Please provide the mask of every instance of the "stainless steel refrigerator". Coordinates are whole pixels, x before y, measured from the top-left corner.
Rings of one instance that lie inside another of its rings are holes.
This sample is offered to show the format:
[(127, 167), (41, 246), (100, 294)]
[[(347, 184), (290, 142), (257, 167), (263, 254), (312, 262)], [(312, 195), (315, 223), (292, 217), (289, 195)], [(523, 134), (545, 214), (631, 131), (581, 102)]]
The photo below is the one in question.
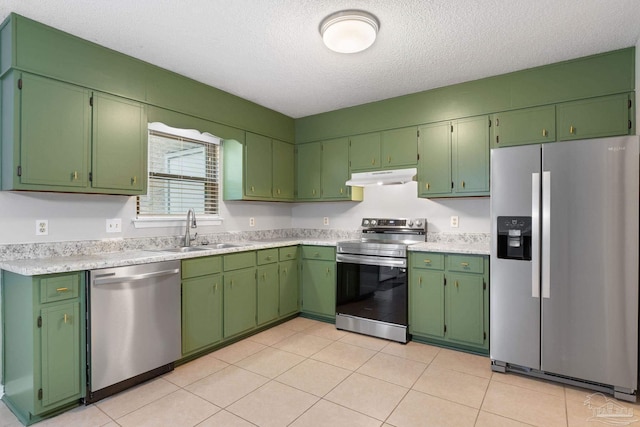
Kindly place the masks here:
[(490, 355), (494, 372), (509, 370), (611, 392), (618, 398), (635, 401), (638, 377), (639, 147), (638, 136), (628, 136), (492, 149), (491, 157), (491, 233)]

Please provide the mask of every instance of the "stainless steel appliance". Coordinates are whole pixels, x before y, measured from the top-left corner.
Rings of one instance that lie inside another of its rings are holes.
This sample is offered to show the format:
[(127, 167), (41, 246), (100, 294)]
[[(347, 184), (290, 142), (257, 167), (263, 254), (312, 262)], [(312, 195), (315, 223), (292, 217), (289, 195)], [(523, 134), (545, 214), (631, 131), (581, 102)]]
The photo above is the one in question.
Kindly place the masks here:
[(490, 320), (491, 326), (490, 353), (493, 371), (515, 371), (613, 393), (616, 397), (634, 401), (637, 388), (638, 373), (639, 143), (637, 136), (630, 136), (495, 149), (491, 153), (491, 220), (492, 224)]
[(406, 252), (408, 245), (426, 241), (426, 219), (390, 219), (364, 218), (362, 222), (362, 237), (358, 240), (338, 242), (336, 256), (337, 266), (336, 327), (342, 329), (406, 343), (408, 339), (408, 320), (407, 307), (408, 303), (407, 262)]
[(173, 369), (173, 362), (181, 358), (181, 307), (180, 284), (180, 260), (89, 271), (87, 299), (88, 304), (87, 341), (87, 391), (85, 401), (90, 403)]

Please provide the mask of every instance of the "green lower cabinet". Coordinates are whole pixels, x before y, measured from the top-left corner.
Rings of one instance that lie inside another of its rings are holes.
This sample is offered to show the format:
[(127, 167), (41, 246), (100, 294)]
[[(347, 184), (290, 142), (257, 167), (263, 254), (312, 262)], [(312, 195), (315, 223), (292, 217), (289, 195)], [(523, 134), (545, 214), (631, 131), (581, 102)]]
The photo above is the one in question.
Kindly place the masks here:
[(483, 275), (458, 273), (448, 273), (448, 284), (446, 291), (446, 322), (448, 339), (454, 341), (473, 346), (483, 346), (485, 338), (484, 321), (484, 280)]
[(265, 265), (257, 268), (257, 322), (258, 326), (262, 325), (278, 318), (280, 293), (279, 290), (279, 279), (278, 275), (279, 271), (277, 262), (272, 264)]
[(410, 333), (415, 334), (440, 338), (444, 337), (445, 314), (444, 305), (444, 273), (439, 271), (420, 270), (416, 268), (412, 272), (410, 288)]
[(84, 342), (84, 274), (79, 272), (40, 276), (24, 276), (4, 271), (2, 275), (3, 371), (4, 393), (2, 399), (23, 424), (27, 425), (57, 414), (73, 406), (77, 406), (83, 396), (85, 372)]
[(303, 246), (303, 257), (301, 269), (302, 295), (302, 312), (328, 320), (335, 321), (336, 290), (336, 273), (335, 248), (331, 247)]
[(279, 285), (280, 301), (279, 314), (281, 317), (299, 312), (299, 299), (298, 266), (297, 260), (291, 260), (287, 261), (279, 262)]
[(208, 347), (222, 340), (222, 316), (223, 290), (221, 274), (214, 274), (182, 280), (182, 355), (187, 355)]
[(409, 326), (413, 339), (484, 354), (488, 354), (489, 346), (489, 308), (488, 291), (489, 263), (488, 256), (433, 253), (421, 252), (412, 252), (410, 256)]
[(224, 339), (249, 330), (256, 327), (256, 268), (246, 268), (224, 273), (224, 302), (223, 306), (224, 318)]

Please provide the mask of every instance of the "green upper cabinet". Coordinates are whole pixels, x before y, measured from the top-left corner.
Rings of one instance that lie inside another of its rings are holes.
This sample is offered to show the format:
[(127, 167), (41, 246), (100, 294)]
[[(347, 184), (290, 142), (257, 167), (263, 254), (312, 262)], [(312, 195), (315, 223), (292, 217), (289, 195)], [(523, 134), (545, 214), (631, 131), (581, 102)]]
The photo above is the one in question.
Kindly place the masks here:
[(379, 132), (375, 132), (375, 133), (353, 136), (349, 140), (349, 146), (350, 168), (351, 172), (355, 172), (379, 169), (381, 164), (380, 162), (381, 148), (381, 137)]
[(144, 106), (139, 103), (100, 93), (93, 93), (93, 119), (92, 186), (107, 191), (114, 191), (136, 194), (146, 194), (147, 178), (147, 119)]
[(632, 107), (631, 94), (620, 94), (616, 95), (558, 104), (556, 108), (557, 118), (558, 140), (566, 140), (612, 136), (629, 134), (633, 132), (632, 117), (633, 112)]
[[(8, 75), (3, 82), (3, 88), (11, 82), (17, 86), (19, 114), (13, 121), (9, 118), (15, 111), (10, 111), (3, 115), (3, 126), (7, 126), (2, 142), (5, 152), (14, 154), (3, 157), (3, 189), (76, 192), (136, 195), (146, 192), (146, 178), (147, 127), (145, 109), (142, 104), (120, 98), (86, 90), (80, 87), (24, 73), (16, 80)], [(12, 95), (3, 91), (3, 98)]]
[(415, 167), (417, 163), (417, 151), (418, 131), (417, 127), (408, 127), (406, 128), (396, 129), (354, 136), (349, 139), (350, 172), (354, 172), (371, 171), (383, 169), (391, 169), (411, 167)]
[(17, 175), (13, 187), (17, 189), (28, 189), (30, 185), (39, 186), (64, 187), (59, 190), (80, 191), (89, 186), (89, 143), (91, 136), (91, 119), (90, 92), (83, 88), (24, 73), (19, 84), (20, 102), (20, 130), (16, 144), (21, 148), (14, 153), (19, 153), (19, 157), (14, 157), (15, 164), (19, 170), (13, 172)]
[(412, 127), (390, 130), (381, 132), (381, 160), (383, 169), (392, 169), (404, 167), (415, 167), (417, 163), (417, 138), (418, 131), (417, 127)]
[(296, 147), (297, 153), (297, 200), (315, 200), (321, 198), (322, 146), (320, 142), (305, 144)]
[(245, 146), (245, 193), (249, 199), (270, 199), (272, 196), (272, 154), (271, 139), (264, 136), (247, 132)]
[(489, 154), (489, 121), (488, 116), (480, 116), (448, 122), (437, 123), (420, 127), (419, 146), (420, 159), (418, 166), (418, 197), (454, 197), (481, 196), (489, 194), (489, 167), (490, 163)]
[(349, 199), (350, 187), (345, 185), (346, 181), (350, 178), (349, 169), (349, 142), (347, 138), (342, 138), (323, 142), (322, 144), (321, 183), (321, 194), (323, 199)]
[(439, 195), (447, 195), (451, 193), (451, 140), (452, 128), (450, 122), (444, 122), (419, 127), (419, 152), (418, 175), (418, 197), (427, 197)]
[(246, 132), (244, 142), (232, 139), (223, 141), (223, 194), (224, 200), (289, 201), (293, 199), (294, 179), (294, 145), (249, 132)]
[(294, 196), (295, 182), (294, 170), (295, 160), (294, 145), (274, 139), (272, 143), (272, 193), (275, 198), (286, 200), (293, 200)]
[(494, 148), (527, 144), (553, 142), (556, 138), (555, 105), (536, 107), (493, 114), (491, 117), (492, 124), (491, 129), (492, 133), (491, 142), (491, 147)]
[(454, 122), (453, 127), (454, 131), (452, 137), (452, 190), (454, 195), (463, 196), (488, 195), (490, 190), (489, 183), (490, 152), (489, 143), (489, 116), (480, 116), (471, 118), (461, 119)]

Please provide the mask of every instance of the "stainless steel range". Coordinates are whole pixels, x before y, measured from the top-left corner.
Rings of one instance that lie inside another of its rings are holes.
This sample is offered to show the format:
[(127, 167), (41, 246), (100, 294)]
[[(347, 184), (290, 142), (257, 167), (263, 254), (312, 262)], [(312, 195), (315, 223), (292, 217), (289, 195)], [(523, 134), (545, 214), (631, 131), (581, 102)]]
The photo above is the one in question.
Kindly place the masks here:
[(337, 263), (336, 328), (406, 343), (408, 339), (408, 314), (407, 249), (409, 245), (425, 241), (426, 237), (427, 222), (425, 218), (414, 219), (364, 218), (362, 222), (362, 237), (358, 240), (338, 242), (336, 259)]

